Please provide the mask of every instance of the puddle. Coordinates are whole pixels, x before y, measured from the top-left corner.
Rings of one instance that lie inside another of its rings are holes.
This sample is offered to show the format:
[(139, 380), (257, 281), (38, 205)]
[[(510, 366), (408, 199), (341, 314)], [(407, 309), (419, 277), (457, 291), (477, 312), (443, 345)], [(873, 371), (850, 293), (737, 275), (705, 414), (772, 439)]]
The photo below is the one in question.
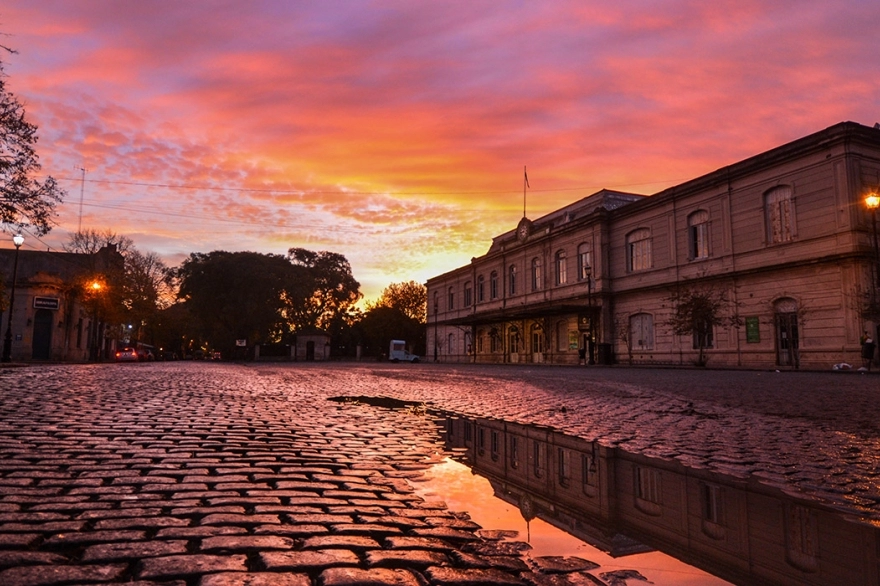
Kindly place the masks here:
[[(512, 540), (528, 542), (533, 548), (525, 555), (535, 558), (542, 556), (574, 556), (593, 562), (601, 566), (590, 572), (595, 575), (607, 572), (634, 570), (656, 586), (723, 586), (731, 584), (657, 551), (614, 557), (555, 527), (539, 518), (527, 522), (518, 507), (494, 496), (493, 487), (487, 479), (472, 472), (469, 467), (450, 458), (426, 470), (424, 478), (411, 481), (418, 495), (428, 500), (443, 500), (451, 511), (468, 513), (472, 520), (485, 530), (514, 532), (518, 535)], [(629, 579), (626, 584), (646, 584), (643, 580)]]
[[(420, 416), (429, 416), (437, 423), (447, 451), (454, 456), (431, 468), (422, 481), (414, 483), (423, 499), (444, 501), (450, 511), (466, 513), (486, 531), (517, 533), (513, 540), (530, 543), (529, 557), (559, 556), (578, 557), (600, 565), (590, 575), (603, 577), (610, 586), (651, 583), (662, 586), (712, 586), (730, 584), (876, 585), (880, 558), (880, 524), (841, 508), (838, 503), (809, 497), (781, 484), (764, 482), (762, 475), (728, 474), (688, 466), (675, 459), (650, 456), (562, 433), (549, 427), (441, 411), (425, 405), (385, 398), (335, 397), (336, 401), (366, 403), (380, 408), (407, 409)], [(607, 572), (617, 572), (618, 580), (608, 578)]]

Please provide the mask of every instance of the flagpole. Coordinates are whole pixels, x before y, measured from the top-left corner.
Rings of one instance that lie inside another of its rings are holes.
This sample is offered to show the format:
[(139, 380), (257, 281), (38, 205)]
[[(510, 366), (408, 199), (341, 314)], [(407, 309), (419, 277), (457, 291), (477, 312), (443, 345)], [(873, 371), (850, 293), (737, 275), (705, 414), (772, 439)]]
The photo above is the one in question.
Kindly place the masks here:
[(524, 166), (524, 172), (523, 195), (523, 218), (527, 217), (526, 216), (526, 191), (528, 184), (526, 166)]

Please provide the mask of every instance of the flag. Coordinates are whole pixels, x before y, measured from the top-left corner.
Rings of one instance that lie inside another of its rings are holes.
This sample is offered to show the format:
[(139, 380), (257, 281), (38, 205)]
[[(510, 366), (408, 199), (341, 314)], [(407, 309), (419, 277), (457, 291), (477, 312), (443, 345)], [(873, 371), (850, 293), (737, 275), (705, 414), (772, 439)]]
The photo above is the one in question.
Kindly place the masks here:
[(524, 179), (526, 186), (530, 188), (530, 186), (528, 180), (526, 169), (526, 167), (524, 167)]

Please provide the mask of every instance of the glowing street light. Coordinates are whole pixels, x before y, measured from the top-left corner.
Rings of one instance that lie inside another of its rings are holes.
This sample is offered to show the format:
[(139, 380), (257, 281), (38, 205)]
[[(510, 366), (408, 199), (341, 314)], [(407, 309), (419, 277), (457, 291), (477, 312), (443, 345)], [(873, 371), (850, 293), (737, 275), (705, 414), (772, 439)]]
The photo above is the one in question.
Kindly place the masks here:
[(12, 279), (11, 292), (10, 296), (8, 321), (4, 341), (2, 356), (2, 362), (11, 362), (11, 357), (12, 331), (11, 332), (13, 310), (14, 304), (17, 275), (17, 267), (19, 250), (24, 241), (22, 234), (16, 234), (13, 238), (13, 243), (15, 247), (14, 265)]
[(865, 204), (867, 208), (871, 210), (872, 216), (873, 241), (874, 253), (874, 263), (875, 283), (880, 284), (880, 270), (878, 270), (878, 263), (880, 263), (880, 248), (878, 248), (877, 215), (877, 210), (880, 205), (880, 196), (875, 192), (870, 192), (865, 198)]

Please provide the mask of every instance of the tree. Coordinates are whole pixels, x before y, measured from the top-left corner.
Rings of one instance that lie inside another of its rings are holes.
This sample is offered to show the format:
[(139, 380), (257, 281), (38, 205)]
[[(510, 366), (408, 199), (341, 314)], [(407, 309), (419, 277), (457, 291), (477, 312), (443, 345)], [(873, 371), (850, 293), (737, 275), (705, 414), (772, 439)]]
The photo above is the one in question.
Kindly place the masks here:
[(57, 204), (61, 203), (65, 194), (54, 178), (48, 177), (42, 182), (33, 177), (42, 169), (34, 147), (38, 140), (36, 126), (26, 120), (24, 107), (6, 88), (2, 63), (0, 63), (0, 222), (22, 228), (31, 225), (40, 236), (51, 230), (50, 221)]
[(681, 286), (674, 291), (668, 298), (673, 306), (673, 312), (667, 323), (676, 335), (683, 336), (693, 335), (695, 346), (699, 351), (697, 365), (705, 367), (706, 361), (704, 351), (709, 345), (714, 327), (725, 325), (737, 325), (740, 319), (734, 314), (725, 314), (729, 303), (724, 293), (720, 293), (709, 287)]
[(397, 307), (379, 306), (368, 310), (356, 327), (364, 344), (364, 350), (367, 355), (378, 356), (388, 352), (389, 344), (392, 339), (402, 339), (411, 345), (414, 354), (424, 355), (426, 348), (426, 327), (416, 319), (407, 315)]
[(344, 255), (325, 251), (315, 252), (300, 248), (291, 248), (288, 252), (288, 259), (294, 268), (286, 299), (286, 312), (292, 332), (314, 329), (326, 329), (332, 320), (349, 312), (360, 299), (359, 284), (352, 274), (350, 265)]
[(124, 303), (129, 315), (129, 322), (133, 325), (132, 338), (143, 341), (142, 326), (151, 331), (159, 310), (168, 307), (171, 302), (171, 271), (159, 257), (156, 253), (142, 253), (132, 247), (125, 255)]
[(427, 322), (427, 290), (425, 286), (415, 281), (410, 281), (399, 283), (392, 283), (385, 288), (376, 303), (367, 303), (367, 309), (369, 310), (381, 307), (388, 307), (397, 309), (407, 316), (422, 324)]
[(62, 244), (62, 249), (69, 253), (90, 254), (95, 254), (101, 249), (108, 245), (115, 246), (117, 251), (124, 255), (130, 250), (134, 248), (134, 244), (131, 238), (116, 233), (109, 229), (102, 231), (90, 228), (69, 234), (67, 241)]
[(291, 277), (291, 265), (286, 257), (279, 255), (244, 252), (215, 251), (210, 253), (192, 253), (175, 272), (179, 285), (178, 297), (186, 302), (190, 312), (199, 325), (200, 333), (211, 346), (229, 354), (234, 352), (235, 340), (244, 339), (249, 345), (263, 341), (277, 341), (286, 324), (283, 314), (284, 302)]

